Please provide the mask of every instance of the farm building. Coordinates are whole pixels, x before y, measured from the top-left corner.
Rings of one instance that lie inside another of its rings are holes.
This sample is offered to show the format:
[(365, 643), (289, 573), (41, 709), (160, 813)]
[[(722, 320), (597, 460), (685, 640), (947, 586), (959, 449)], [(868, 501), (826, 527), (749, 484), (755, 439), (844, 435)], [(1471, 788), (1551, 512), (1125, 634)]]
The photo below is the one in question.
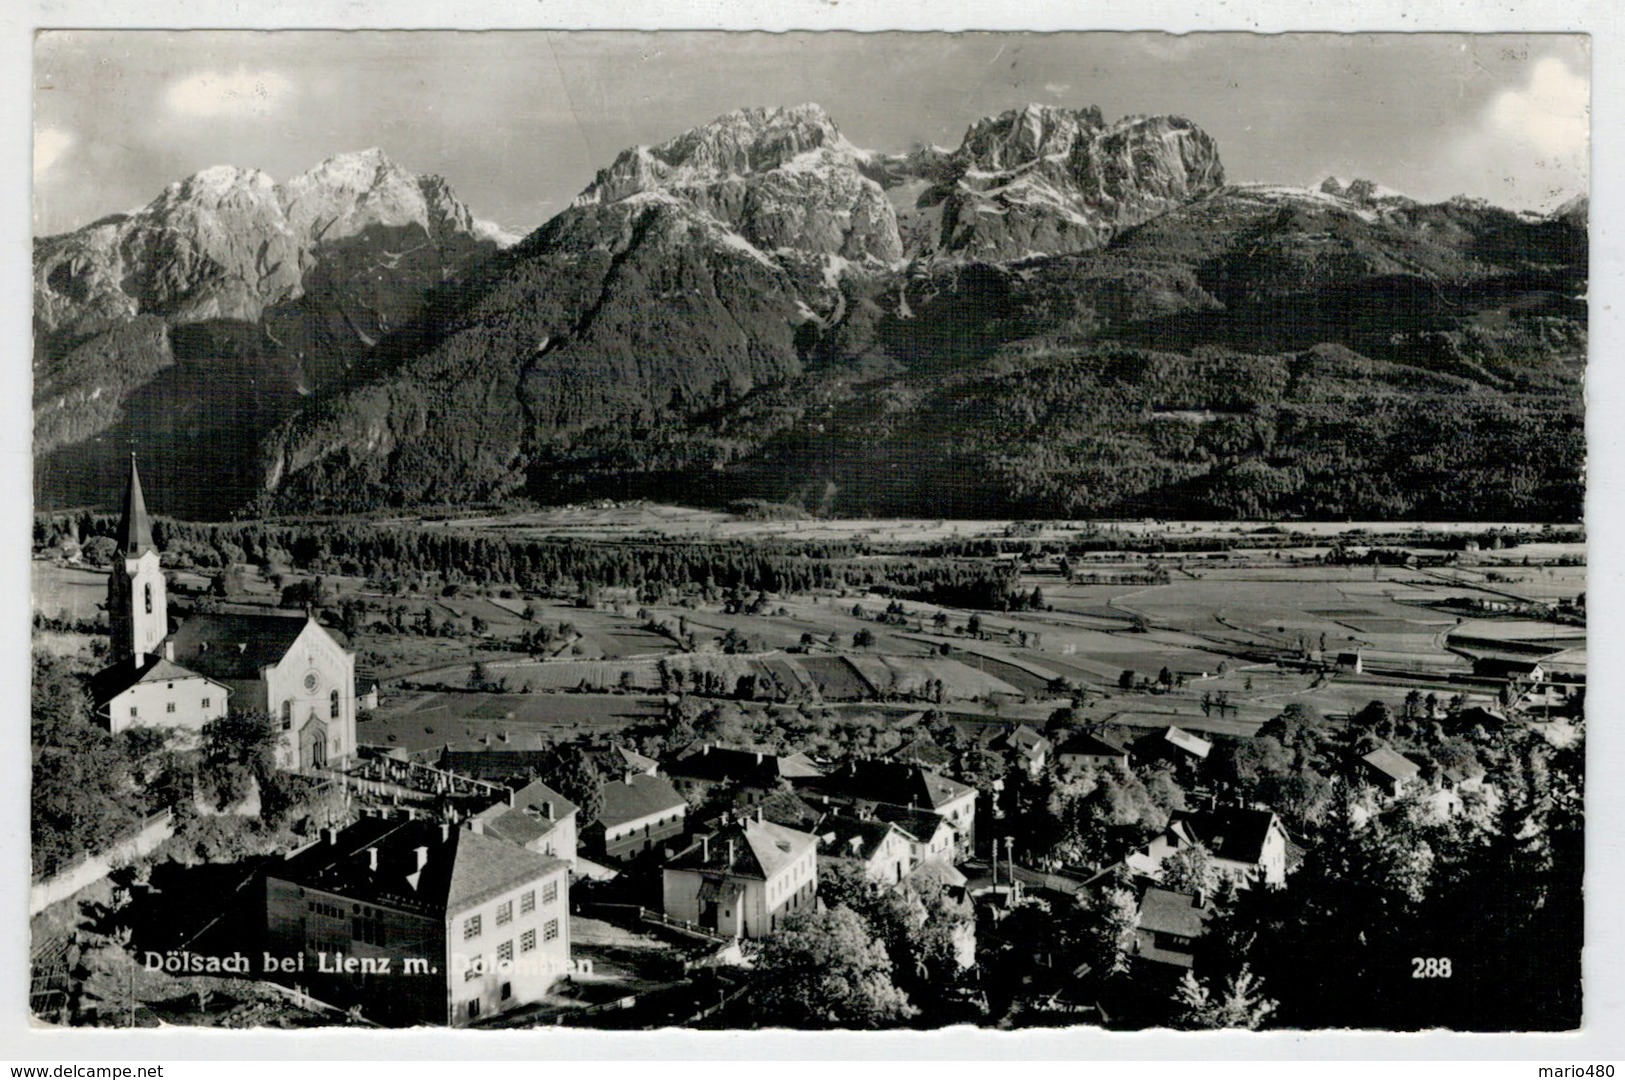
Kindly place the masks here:
[(1415, 780), (1420, 775), (1420, 766), (1388, 746), (1382, 746), (1358, 758), (1356, 772), (1359, 778), (1371, 783), (1393, 796), (1399, 795), (1405, 786)]

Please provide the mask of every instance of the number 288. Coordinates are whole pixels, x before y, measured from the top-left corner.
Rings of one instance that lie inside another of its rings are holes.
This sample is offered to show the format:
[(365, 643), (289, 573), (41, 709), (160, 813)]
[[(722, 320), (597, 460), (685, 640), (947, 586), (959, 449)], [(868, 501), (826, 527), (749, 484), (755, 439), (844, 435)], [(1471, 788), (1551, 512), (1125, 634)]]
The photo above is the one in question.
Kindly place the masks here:
[(1417, 979), (1432, 978), (1450, 978), (1452, 974), (1452, 962), (1450, 957), (1433, 958), (1414, 957), (1410, 960), (1413, 965), (1412, 977)]

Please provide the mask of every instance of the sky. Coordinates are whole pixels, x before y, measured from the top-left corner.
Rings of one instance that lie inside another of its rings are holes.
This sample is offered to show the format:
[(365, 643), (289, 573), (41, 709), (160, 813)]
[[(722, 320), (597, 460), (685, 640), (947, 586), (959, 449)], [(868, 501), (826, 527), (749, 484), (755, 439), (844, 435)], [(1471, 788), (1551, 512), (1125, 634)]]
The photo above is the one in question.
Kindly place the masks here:
[(35, 38), (34, 220), (38, 236), (71, 230), (106, 214), (145, 206), (168, 184), (212, 165), (254, 166), (283, 181), (334, 154), (376, 146), (410, 171), (442, 174), (476, 215), (522, 233), (556, 215), (622, 148), (660, 142), (736, 107), (821, 103), (851, 142), (871, 150), (901, 151), (923, 142), (955, 147), (975, 119), (1034, 102), (1076, 107), (1098, 105), (1107, 117), (1169, 113), (1190, 118), (1215, 138), (1230, 181), (1311, 184), (1329, 175), (1363, 177), (1424, 201), (1465, 194), (1517, 209), (1547, 209), (1588, 190), (1590, 55), (1583, 35), (986, 33), (365, 32), (51, 31)]

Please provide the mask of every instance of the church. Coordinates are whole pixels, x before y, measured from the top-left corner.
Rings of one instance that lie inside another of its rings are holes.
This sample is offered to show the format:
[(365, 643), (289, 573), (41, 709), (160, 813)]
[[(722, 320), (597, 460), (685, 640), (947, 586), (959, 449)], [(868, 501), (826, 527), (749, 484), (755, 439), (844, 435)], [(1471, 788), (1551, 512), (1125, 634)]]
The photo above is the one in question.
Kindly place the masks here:
[(355, 657), (309, 614), (285, 613), (192, 614), (171, 629), (165, 583), (134, 456), (116, 537), (117, 548), (107, 590), (112, 663), (92, 678), (91, 689), (98, 716), (113, 734), (139, 724), (196, 732), (234, 706), (265, 711), (282, 732), (277, 765), (291, 770), (337, 766), (354, 755), (356, 748)]

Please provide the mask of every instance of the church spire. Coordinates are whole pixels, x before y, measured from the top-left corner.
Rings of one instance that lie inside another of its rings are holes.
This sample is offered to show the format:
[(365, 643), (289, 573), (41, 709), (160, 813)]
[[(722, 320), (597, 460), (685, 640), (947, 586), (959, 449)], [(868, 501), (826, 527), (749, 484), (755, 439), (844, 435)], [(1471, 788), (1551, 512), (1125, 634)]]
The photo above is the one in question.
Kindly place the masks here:
[(116, 537), (120, 553), (133, 557), (155, 547), (152, 536), (151, 524), (141, 486), (134, 453), (132, 451), (129, 479), (122, 510), (122, 515)]

